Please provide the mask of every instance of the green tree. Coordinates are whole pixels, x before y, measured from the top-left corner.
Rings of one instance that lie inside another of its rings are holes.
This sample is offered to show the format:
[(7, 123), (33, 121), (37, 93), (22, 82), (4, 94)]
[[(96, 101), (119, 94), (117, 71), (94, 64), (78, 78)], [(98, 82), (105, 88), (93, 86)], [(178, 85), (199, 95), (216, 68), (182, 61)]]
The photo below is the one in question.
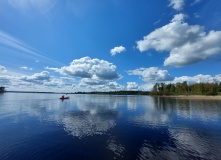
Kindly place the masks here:
[(218, 88), (218, 91), (220, 95), (221, 93), (221, 83), (220, 81)]
[(188, 88), (187, 81), (184, 81), (181, 85), (181, 90), (182, 94), (188, 94)]
[(170, 94), (175, 94), (175, 92), (176, 88), (174, 84), (171, 84), (170, 90)]

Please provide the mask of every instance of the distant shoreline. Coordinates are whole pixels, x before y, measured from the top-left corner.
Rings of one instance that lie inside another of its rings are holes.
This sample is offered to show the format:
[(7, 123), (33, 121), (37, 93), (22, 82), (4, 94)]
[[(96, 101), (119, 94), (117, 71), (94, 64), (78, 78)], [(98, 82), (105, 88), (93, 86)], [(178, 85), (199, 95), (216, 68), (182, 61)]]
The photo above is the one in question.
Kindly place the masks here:
[(7, 91), (5, 92), (21, 93), (39, 93), (54, 94), (92, 94), (107, 95), (149, 95), (150, 92), (148, 91), (118, 91), (102, 92), (97, 92), (99, 91), (95, 92), (74, 92), (70, 93), (66, 92), (42, 92), (26, 91)]
[(41, 92), (27, 91), (6, 91), (2, 93), (8, 93), (6, 92), (11, 93), (39, 93), (52, 94), (67, 94), (65, 93), (50, 92)]
[(154, 97), (163, 97), (172, 98), (187, 99), (199, 99), (203, 100), (201, 99), (210, 100), (221, 100), (221, 95), (210, 96), (209, 94), (209, 96), (203, 95), (167, 95), (169, 96), (165, 95), (161, 95), (157, 96), (158, 95), (151, 95)]

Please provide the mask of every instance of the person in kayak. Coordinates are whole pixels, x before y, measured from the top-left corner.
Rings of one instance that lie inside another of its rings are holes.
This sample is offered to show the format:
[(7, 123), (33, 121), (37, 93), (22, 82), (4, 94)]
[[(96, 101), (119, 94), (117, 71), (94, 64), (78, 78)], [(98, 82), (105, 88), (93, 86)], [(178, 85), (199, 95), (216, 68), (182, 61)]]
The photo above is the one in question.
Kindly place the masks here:
[(64, 99), (64, 95), (62, 95), (61, 99)]

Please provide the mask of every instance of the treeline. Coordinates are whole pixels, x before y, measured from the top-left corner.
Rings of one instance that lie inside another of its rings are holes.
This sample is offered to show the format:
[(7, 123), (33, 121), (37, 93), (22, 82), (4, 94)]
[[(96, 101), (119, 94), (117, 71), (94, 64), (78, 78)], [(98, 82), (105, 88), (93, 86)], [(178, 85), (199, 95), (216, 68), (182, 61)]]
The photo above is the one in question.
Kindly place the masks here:
[(108, 92), (75, 92), (75, 94), (101, 94), (116, 95), (149, 95), (150, 92), (146, 91), (112, 91)]
[(216, 82), (212, 83), (205, 83), (187, 84), (187, 82), (185, 81), (181, 83), (172, 84), (158, 83), (156, 83), (153, 88), (153, 90), (149, 93), (152, 95), (221, 95), (221, 82), (219, 83)]

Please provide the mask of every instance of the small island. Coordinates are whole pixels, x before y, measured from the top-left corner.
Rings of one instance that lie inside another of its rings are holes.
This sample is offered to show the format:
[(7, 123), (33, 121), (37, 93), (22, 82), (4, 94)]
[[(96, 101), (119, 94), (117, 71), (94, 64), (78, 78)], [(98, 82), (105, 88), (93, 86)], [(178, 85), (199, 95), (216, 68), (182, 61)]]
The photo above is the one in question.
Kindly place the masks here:
[(0, 87), (0, 93), (5, 92), (5, 87)]

